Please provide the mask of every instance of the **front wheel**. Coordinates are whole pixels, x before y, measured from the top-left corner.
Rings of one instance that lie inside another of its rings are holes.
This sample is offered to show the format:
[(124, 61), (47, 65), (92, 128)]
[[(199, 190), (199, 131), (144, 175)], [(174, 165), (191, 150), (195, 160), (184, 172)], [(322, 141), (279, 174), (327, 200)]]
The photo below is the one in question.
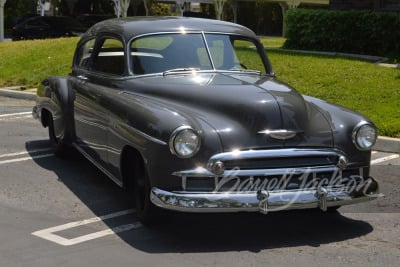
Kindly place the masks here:
[(149, 225), (155, 222), (155, 218), (156, 208), (150, 199), (150, 194), (151, 188), (149, 178), (145, 166), (137, 162), (135, 168), (135, 172), (134, 193), (136, 205), (136, 212), (139, 219), (143, 224)]

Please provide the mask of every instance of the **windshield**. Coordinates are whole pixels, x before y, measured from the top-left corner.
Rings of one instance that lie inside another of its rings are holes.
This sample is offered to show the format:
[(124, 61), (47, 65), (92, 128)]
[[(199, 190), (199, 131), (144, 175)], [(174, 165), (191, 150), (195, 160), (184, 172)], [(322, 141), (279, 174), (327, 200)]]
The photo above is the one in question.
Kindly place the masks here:
[(144, 74), (160, 73), (180, 71), (189, 71), (193, 70), (200, 71), (219, 70), (223, 71), (246, 72), (265, 73), (265, 67), (261, 56), (254, 40), (232, 35), (217, 34), (185, 33), (187, 34), (177, 33), (175, 34), (163, 34), (147, 36), (136, 39), (131, 43), (131, 48), (132, 72), (137, 75)]

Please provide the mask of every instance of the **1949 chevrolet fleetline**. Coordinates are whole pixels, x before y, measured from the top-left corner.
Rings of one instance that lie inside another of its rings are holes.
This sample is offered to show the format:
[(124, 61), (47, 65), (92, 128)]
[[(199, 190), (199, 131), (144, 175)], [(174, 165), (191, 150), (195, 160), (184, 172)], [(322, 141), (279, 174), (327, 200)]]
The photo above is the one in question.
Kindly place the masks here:
[(116, 183), (132, 190), (138, 216), (144, 222), (148, 222), (159, 208), (187, 212), (267, 212), (280, 210), (318, 208), (325, 211), (345, 205), (375, 199), (378, 195), (378, 184), (370, 175), (371, 149), (377, 138), (376, 128), (369, 119), (353, 111), (312, 97), (301, 95), (294, 89), (276, 78), (263, 47), (252, 31), (242, 26), (226, 22), (193, 18), (165, 17), (145, 17), (141, 18), (113, 19), (98, 23), (83, 35), (77, 46), (71, 73), (64, 77), (49, 77), (43, 83), (33, 113), (48, 130), (55, 153), (60, 155), (73, 146)]

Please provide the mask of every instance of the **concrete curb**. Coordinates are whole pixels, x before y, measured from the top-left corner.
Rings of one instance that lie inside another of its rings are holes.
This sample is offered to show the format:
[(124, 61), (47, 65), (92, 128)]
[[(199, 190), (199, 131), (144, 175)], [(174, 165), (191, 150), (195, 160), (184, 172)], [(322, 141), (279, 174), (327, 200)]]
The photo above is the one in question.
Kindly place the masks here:
[[(373, 148), (375, 150), (383, 152), (394, 153), (399, 153), (400, 155), (400, 139), (381, 136), (379, 136), (376, 143)], [(0, 88), (0, 96), (10, 97), (20, 99), (31, 100), (35, 100), (36, 98), (36, 94), (31, 92), (24, 92), (7, 89)]]
[(381, 151), (383, 152), (396, 153), (400, 154), (400, 139), (387, 137), (379, 136), (376, 143), (373, 148), (373, 150)]
[(400, 64), (394, 64), (378, 63), (374, 63), (377, 64), (379, 66), (390, 68), (400, 69)]
[(31, 100), (35, 100), (36, 98), (36, 94), (32, 92), (25, 92), (1, 88), (0, 91), (0, 96), (10, 97), (20, 99)]
[(294, 50), (282, 49), (286, 52), (291, 52), (307, 54), (323, 55), (330, 56), (346, 57), (349, 58), (360, 59), (376, 63), (380, 63), (384, 62), (388, 60), (388, 58), (375, 56), (365, 55), (353, 54), (349, 53), (335, 52), (312, 51), (298, 50)]

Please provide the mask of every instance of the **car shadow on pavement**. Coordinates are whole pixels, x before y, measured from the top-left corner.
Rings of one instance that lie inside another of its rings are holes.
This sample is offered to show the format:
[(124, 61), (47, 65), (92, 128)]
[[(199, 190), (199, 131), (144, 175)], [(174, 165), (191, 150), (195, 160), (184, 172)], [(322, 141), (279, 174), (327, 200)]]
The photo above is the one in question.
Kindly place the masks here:
[[(186, 214), (163, 211), (157, 224), (142, 227), (117, 234), (125, 242), (134, 248), (149, 253), (192, 253), (238, 251), (247, 251), (258, 252), (262, 250), (275, 248), (305, 246), (317, 247), (323, 244), (333, 243), (355, 238), (365, 235), (373, 231), (373, 227), (368, 222), (352, 219), (337, 212), (331, 213), (324, 213), (318, 210), (277, 212), (266, 215), (255, 213), (218, 214)], [(133, 208), (133, 197), (126, 191), (116, 185), (86, 159), (77, 152), (72, 152), (65, 160), (54, 157), (48, 158), (34, 158), (35, 162), (41, 167), (54, 172), (60, 181), (88, 208), (98, 216), (126, 209)], [(36, 147), (46, 145), (46, 140), (26, 142), (27, 152)], [(110, 228), (115, 227), (115, 223), (107, 221), (103, 222)], [(137, 222), (136, 216), (131, 216), (131, 223)]]
[(272, 213), (267, 215), (246, 213), (236, 214), (169, 214), (167, 220), (160, 220), (160, 224), (149, 228), (142, 228), (134, 232), (127, 232), (120, 235), (126, 242), (136, 248), (149, 253), (186, 253), (209, 252), (244, 251), (260, 252), (260, 250), (288, 247), (307, 246), (318, 247), (323, 244), (333, 243), (355, 238), (365, 235), (373, 231), (373, 227), (365, 221), (354, 220), (338, 213), (332, 214), (323, 214), (318, 211), (292, 211), (287, 212)]
[[(58, 178), (58, 181), (63, 183), (70, 191), (76, 195), (79, 200), (91, 210), (94, 214), (98, 216), (133, 207), (133, 203), (129, 195), (126, 191), (119, 187), (78, 152), (72, 148), (66, 157), (60, 158), (55, 156), (43, 158), (37, 158), (35, 154), (31, 155), (36, 164), (43, 168), (54, 172)], [(27, 151), (36, 151), (37, 149), (50, 148), (50, 143), (46, 140), (27, 141), (25, 145)]]

